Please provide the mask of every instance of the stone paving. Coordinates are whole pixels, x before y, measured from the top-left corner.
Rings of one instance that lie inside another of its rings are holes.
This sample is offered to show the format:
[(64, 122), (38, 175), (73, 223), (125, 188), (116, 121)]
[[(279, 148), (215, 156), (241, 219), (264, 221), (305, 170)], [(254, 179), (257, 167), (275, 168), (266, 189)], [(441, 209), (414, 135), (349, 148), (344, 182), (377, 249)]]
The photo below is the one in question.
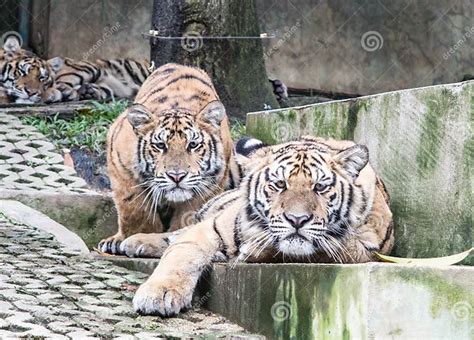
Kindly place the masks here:
[(55, 146), (33, 127), (22, 124), (17, 117), (0, 112), (0, 188), (13, 189), (23, 190), (21, 189), (48, 191), (70, 191), (82, 193), (87, 191), (87, 186), (85, 181), (81, 178), (77, 176), (75, 170), (64, 165), (63, 157), (55, 151)]
[(99, 260), (63, 249), (53, 236), (41, 230), (20, 224), (4, 215), (0, 215), (0, 339), (21, 338), (42, 338), (65, 339), (69, 338), (150, 339), (178, 337), (194, 337), (229, 338), (236, 339), (254, 337), (244, 333), (241, 327), (230, 323), (222, 317), (200, 309), (197, 300), (194, 309), (175, 318), (164, 319), (150, 316), (138, 316), (131, 307), (131, 300), (135, 289), (145, 279), (146, 275), (113, 265), (109, 261)]

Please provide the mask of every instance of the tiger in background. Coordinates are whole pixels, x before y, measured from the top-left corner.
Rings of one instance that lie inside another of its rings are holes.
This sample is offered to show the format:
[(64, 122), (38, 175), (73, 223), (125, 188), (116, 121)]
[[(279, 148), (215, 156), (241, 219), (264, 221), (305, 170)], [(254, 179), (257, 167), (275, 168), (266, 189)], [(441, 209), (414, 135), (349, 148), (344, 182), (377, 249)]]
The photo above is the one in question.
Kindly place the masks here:
[[(62, 91), (64, 101), (73, 101), (86, 99), (105, 100), (122, 98), (127, 99), (133, 99), (137, 93), (140, 87), (153, 70), (149, 62), (145, 60), (141, 62), (131, 59), (110, 59), (112, 60), (99, 59), (94, 62), (84, 61), (78, 61), (68, 58), (56, 57), (49, 60), (49, 63), (52, 64), (57, 75), (57, 87)], [(286, 85), (277, 79), (273, 80), (269, 79), (273, 89), (273, 92), (279, 102), (288, 98), (288, 93)]]
[(132, 236), (121, 243), (122, 250), (132, 256), (144, 254), (162, 258), (159, 264), (149, 279), (139, 287), (133, 300), (134, 309), (142, 314), (157, 314), (163, 316), (171, 316), (190, 306), (192, 296), (199, 277), (212, 261), (223, 260), (258, 262), (293, 262), (358, 263), (377, 260), (373, 252), (388, 254), (394, 245), (394, 232), (392, 216), (388, 203), (389, 198), (383, 184), (369, 164), (369, 155), (366, 147), (347, 141), (326, 140), (312, 137), (304, 137), (299, 140), (273, 146), (263, 147), (253, 153), (247, 166), (247, 174), (237, 189), (223, 193), (207, 203), (196, 216), (200, 222), (173, 233)]
[(201, 207), (206, 201), (227, 189), (231, 189), (239, 185), (242, 175), (242, 171), (235, 155), (226, 112), (208, 75), (200, 69), (176, 64), (166, 64), (155, 71), (149, 76), (140, 89), (132, 106), (119, 116), (109, 129), (107, 150), (108, 170), (111, 181), (114, 199), (117, 208), (119, 229), (117, 233), (99, 243), (99, 251), (118, 254), (120, 242), (131, 235), (138, 233), (159, 233), (167, 230), (174, 231), (190, 223), (192, 212)]
[(57, 86), (62, 92), (64, 101), (73, 101), (87, 99), (104, 100), (108, 100), (116, 98), (133, 99), (137, 93), (139, 89), (151, 72), (148, 61), (141, 62), (131, 59), (113, 59), (109, 60), (99, 59), (93, 62), (60, 57), (56, 57), (49, 60), (55, 70)]
[(33, 53), (21, 48), (21, 43), (18, 37), (14, 35), (7, 36), (2, 49), (0, 49), (0, 104), (20, 103), (25, 104), (29, 104), (43, 102), (48, 103), (61, 101), (62, 97), (61, 92), (54, 87), (55, 81), (55, 74), (50, 64), (46, 61), (38, 57)]

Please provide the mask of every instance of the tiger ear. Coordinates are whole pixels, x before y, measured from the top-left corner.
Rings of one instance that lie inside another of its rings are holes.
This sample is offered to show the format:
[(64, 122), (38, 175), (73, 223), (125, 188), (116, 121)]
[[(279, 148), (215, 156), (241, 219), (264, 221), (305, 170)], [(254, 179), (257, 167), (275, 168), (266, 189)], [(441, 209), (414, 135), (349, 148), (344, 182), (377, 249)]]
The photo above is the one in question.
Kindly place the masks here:
[(226, 112), (224, 107), (222, 103), (220, 101), (216, 100), (217, 101), (213, 101), (206, 106), (200, 113), (200, 115), (204, 120), (209, 122), (216, 127), (219, 127), (221, 122), (224, 118), (226, 116)]
[(354, 179), (358, 177), (359, 173), (367, 164), (369, 160), (369, 153), (368, 148), (364, 145), (357, 144), (353, 146), (340, 152), (334, 157), (334, 161), (343, 169)]
[(48, 63), (51, 67), (54, 72), (58, 72), (59, 71), (63, 68), (65, 62), (63, 57), (55, 57), (53, 58), (52, 58), (47, 61)]
[(6, 38), (4, 43), (3, 48), (5, 51), (5, 52), (14, 54), (20, 51), (21, 47), (19, 38), (14, 35), (11, 35)]
[(237, 163), (244, 169), (244, 173), (250, 173), (261, 168), (263, 166), (267, 165), (271, 160), (269, 156), (272, 150), (270, 146), (266, 146), (260, 148), (253, 152), (248, 156), (241, 155), (237, 153), (236, 158)]
[(152, 118), (150, 113), (146, 107), (140, 104), (133, 104), (129, 109), (127, 114), (127, 118), (130, 124), (131, 124), (135, 131), (139, 131), (145, 126), (149, 123), (150, 123)]

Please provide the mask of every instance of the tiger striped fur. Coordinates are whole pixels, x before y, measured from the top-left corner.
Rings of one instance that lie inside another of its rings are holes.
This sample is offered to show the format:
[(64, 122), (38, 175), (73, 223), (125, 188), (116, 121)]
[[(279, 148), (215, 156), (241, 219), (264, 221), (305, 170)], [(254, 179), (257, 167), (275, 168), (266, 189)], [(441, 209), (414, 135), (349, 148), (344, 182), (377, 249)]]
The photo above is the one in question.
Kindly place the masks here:
[(376, 260), (374, 252), (389, 253), (394, 243), (394, 235), (392, 215), (388, 205), (388, 196), (382, 183), (368, 163), (368, 152), (367, 147), (350, 142), (305, 137), (300, 140), (258, 149), (251, 157), (247, 174), (238, 189), (223, 193), (205, 205), (198, 214), (199, 222), (174, 233), (148, 235), (145, 239), (142, 234), (133, 236), (123, 242), (120, 248), (132, 255), (146, 254), (158, 256), (162, 255), (160, 263), (151, 276), (137, 291), (133, 301), (135, 310), (143, 314), (174, 315), (190, 305), (194, 289), (203, 270), (213, 261), (220, 258), (227, 260), (261, 262), (325, 262), (358, 263)]
[(115, 59), (109, 60), (99, 59), (94, 62), (79, 60), (75, 60), (68, 58), (56, 57), (49, 60), (57, 74), (57, 84), (63, 95), (63, 100), (75, 100), (86, 99), (107, 100), (115, 98), (121, 98), (132, 99), (137, 93), (140, 87), (150, 74), (149, 65), (147, 61), (140, 62), (130, 59)]
[(242, 172), (236, 160), (225, 110), (208, 75), (203, 71), (195, 68), (174, 64), (167, 64), (158, 69), (149, 76), (138, 93), (134, 104), (113, 123), (108, 134), (108, 169), (119, 217), (119, 231), (114, 235), (100, 242), (99, 247), (104, 252), (117, 253), (120, 241), (136, 233), (160, 233), (167, 229), (176, 230), (188, 224), (191, 219), (191, 213), (199, 208), (209, 199), (227, 189), (231, 189), (240, 183)]
[(21, 48), (20, 42), (16, 36), (13, 35), (6, 38), (3, 48), (0, 51), (0, 104), (19, 103), (36, 103), (43, 102), (47, 103), (60, 101), (62, 98), (61, 93), (54, 87), (55, 81), (55, 75), (49, 63), (38, 57), (31, 52)]

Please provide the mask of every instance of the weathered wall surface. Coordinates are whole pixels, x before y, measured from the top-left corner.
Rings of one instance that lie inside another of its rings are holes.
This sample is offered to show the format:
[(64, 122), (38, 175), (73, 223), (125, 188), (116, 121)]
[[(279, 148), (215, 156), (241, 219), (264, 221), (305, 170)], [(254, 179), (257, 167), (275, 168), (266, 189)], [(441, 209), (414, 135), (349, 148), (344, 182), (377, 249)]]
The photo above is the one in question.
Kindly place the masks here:
[(359, 98), (355, 100), (338, 101), (293, 108), (255, 113), (247, 115), (247, 132), (270, 144), (291, 139), (305, 134), (354, 140), (368, 146), (370, 153), (370, 162), (384, 181), (391, 196), (391, 207), (395, 216), (396, 236), (395, 255), (407, 257), (429, 257), (450, 255), (473, 247), (474, 234), (473, 221), (474, 160), (473, 155), (474, 81), (447, 85), (443, 85), (399, 91)]
[(472, 306), (474, 302), (473, 283), (474, 268), (456, 266), (443, 268), (372, 263), (359, 265), (297, 265), (293, 264), (273, 265), (266, 264), (238, 265), (234, 268), (223, 264), (215, 264), (209, 278), (202, 281), (206, 286), (208, 308), (242, 325), (250, 330), (264, 335), (271, 339), (449, 339), (469, 339), (472, 335)]
[[(149, 59), (149, 41), (142, 38), (141, 33), (149, 31), (151, 24), (152, 0), (129, 1), (125, 0), (102, 1), (90, 0), (73, 1), (61, 0), (50, 1), (49, 5), (44, 4), (39, 8), (35, 8), (35, 15), (40, 19), (49, 11), (48, 39), (43, 37), (43, 41), (47, 41), (47, 56), (52, 57), (60, 55), (79, 59), (114, 58), (123, 57), (134, 58), (140, 60)], [(42, 37), (36, 36), (41, 27), (37, 27), (32, 33), (32, 41), (38, 40)]]
[(471, 0), (408, 1), (344, 0), (305, 0), (291, 1), (257, 0), (262, 31), (275, 32), (278, 37), (266, 45), (267, 69), (269, 74), (282, 80), (292, 87), (311, 88), (349, 93), (368, 94), (422, 86), (461, 81), (466, 74), (473, 74), (474, 36), (474, 7)]

